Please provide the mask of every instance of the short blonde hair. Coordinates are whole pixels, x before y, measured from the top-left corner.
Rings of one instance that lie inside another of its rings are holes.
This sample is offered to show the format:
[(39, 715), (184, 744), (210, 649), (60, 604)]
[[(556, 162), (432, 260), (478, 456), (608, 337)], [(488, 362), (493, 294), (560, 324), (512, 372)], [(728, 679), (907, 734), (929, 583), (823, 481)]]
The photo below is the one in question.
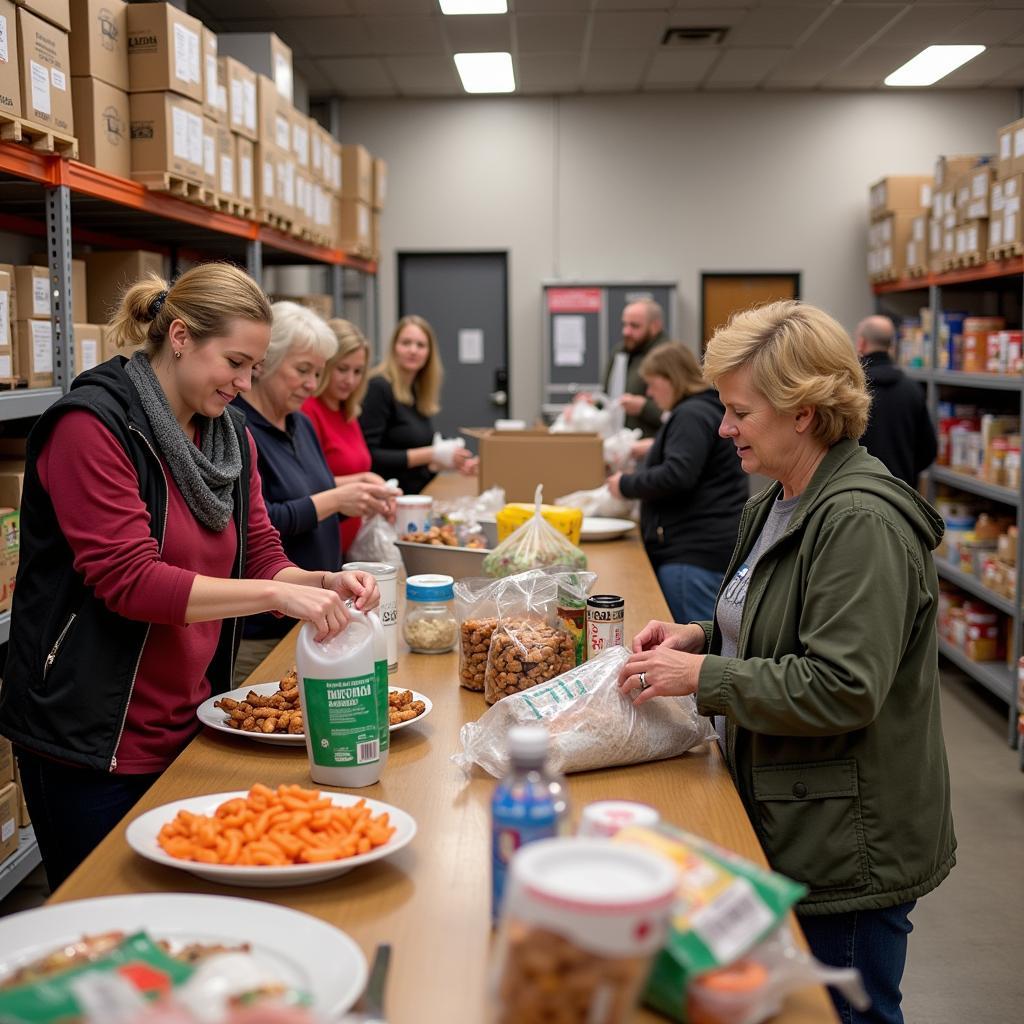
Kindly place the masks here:
[(706, 390), (709, 386), (703, 376), (700, 365), (692, 352), (680, 343), (673, 342), (661, 345), (649, 352), (642, 362), (639, 371), (642, 378), (646, 380), (653, 376), (658, 376), (667, 380), (673, 390), (673, 404), (678, 404), (681, 400)]
[(752, 386), (767, 399), (778, 413), (792, 413), (804, 405), (815, 406), (816, 414), (812, 434), (829, 448), (843, 438), (858, 440), (866, 429), (870, 400), (863, 369), (846, 330), (833, 318), (819, 308), (789, 299), (734, 314), (727, 325), (717, 330), (709, 342), (704, 357), (704, 377), (716, 386), (721, 378), (744, 367), (749, 368)]
[(302, 351), (309, 350), (326, 360), (331, 358), (337, 350), (337, 342), (333, 333), (324, 320), (311, 309), (290, 301), (279, 301), (272, 304), (273, 320), (270, 342), (259, 378), (264, 380), (275, 373), (286, 355), (293, 349)]
[(166, 342), (168, 331), (174, 320), (181, 320), (195, 343), (200, 344), (210, 338), (225, 336), (230, 333), (232, 321), (238, 318), (269, 325), (273, 318), (270, 304), (264, 292), (248, 274), (230, 263), (212, 262), (199, 265), (182, 274), (172, 284), (151, 273), (126, 289), (108, 324), (117, 347), (133, 348), (141, 345), (149, 356), (155, 356)]
[[(414, 406), (422, 416), (432, 416), (440, 411), (440, 397), (443, 380), (443, 367), (434, 330), (424, 318), (417, 315), (406, 315), (399, 320), (393, 332), (387, 354), (378, 366), (373, 369), (371, 376), (385, 378), (390, 384), (397, 401), (408, 406)], [(396, 343), (403, 329), (411, 324), (424, 332), (428, 340), (428, 360), (415, 379), (415, 393), (405, 385), (394, 357)]]
[[(337, 351), (326, 363), (321, 382), (315, 394), (319, 397), (327, 390), (332, 370), (342, 360), (361, 350), (365, 353), (368, 363), (370, 352), (369, 343), (358, 327), (349, 321), (338, 318), (325, 321), (337, 340)], [(360, 384), (345, 401), (343, 410), (346, 420), (350, 421), (358, 417), (361, 411), (361, 403), (366, 391), (368, 380), (368, 366)]]

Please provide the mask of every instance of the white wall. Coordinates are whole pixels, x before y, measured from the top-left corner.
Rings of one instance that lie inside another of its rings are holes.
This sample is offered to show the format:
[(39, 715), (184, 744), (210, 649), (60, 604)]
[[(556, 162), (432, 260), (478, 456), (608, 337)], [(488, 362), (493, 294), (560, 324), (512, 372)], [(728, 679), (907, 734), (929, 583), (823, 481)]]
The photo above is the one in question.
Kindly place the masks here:
[(386, 339), (396, 319), (396, 251), (498, 249), (509, 251), (511, 415), (530, 419), (540, 410), (541, 281), (549, 278), (662, 279), (679, 281), (679, 337), (697, 342), (701, 271), (801, 271), (803, 299), (825, 307), (849, 327), (873, 307), (864, 265), (867, 184), (889, 173), (929, 173), (937, 153), (992, 152), (997, 128), (1017, 116), (1017, 96), (1010, 90), (936, 93), (694, 94), (445, 100), (351, 101), (342, 105), (344, 140), (360, 141), (389, 162), (388, 206), (383, 215), (380, 278), (381, 337)]

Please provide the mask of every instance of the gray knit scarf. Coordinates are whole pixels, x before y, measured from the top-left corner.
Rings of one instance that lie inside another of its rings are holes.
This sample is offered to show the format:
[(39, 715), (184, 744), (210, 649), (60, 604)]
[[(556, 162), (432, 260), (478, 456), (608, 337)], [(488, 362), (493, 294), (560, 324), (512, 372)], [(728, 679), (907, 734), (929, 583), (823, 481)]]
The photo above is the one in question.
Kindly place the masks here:
[(197, 447), (187, 437), (175, 417), (149, 360), (142, 352), (137, 352), (126, 364), (126, 371), (138, 394), (161, 454), (167, 463), (186, 503), (198, 521), (211, 530), (222, 532), (230, 520), (234, 509), (232, 489), (241, 472), (242, 462), (237, 435), (226, 411), (216, 418), (195, 417), (200, 427), (201, 447)]

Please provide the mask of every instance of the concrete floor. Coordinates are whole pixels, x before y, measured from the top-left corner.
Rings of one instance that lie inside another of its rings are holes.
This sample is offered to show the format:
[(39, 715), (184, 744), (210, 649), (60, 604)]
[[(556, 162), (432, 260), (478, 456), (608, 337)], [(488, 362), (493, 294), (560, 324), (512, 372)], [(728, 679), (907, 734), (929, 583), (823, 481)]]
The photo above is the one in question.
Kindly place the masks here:
[[(944, 728), (952, 779), (954, 821), (959, 843), (957, 865), (944, 884), (919, 902), (912, 919), (914, 925), (904, 983), (904, 1011), (907, 1024), (989, 1024), (1022, 1020), (1024, 1001), (1024, 775), (1018, 771), (1018, 754), (1006, 745), (1006, 707), (955, 670), (943, 673), (942, 690)], [(40, 868), (0, 905), (0, 916), (42, 904), (48, 892)]]

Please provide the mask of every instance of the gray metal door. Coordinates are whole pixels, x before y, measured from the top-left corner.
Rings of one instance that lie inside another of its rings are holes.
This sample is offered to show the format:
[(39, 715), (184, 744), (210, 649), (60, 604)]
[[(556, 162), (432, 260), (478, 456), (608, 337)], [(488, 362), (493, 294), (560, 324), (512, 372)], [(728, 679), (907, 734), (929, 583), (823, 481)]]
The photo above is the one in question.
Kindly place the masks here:
[(426, 318), (435, 330), (445, 371), (441, 413), (435, 417), (436, 427), (449, 437), (456, 435), (461, 426), (491, 426), (496, 418), (507, 417), (507, 257), (505, 253), (398, 253), (398, 316), (417, 314)]

